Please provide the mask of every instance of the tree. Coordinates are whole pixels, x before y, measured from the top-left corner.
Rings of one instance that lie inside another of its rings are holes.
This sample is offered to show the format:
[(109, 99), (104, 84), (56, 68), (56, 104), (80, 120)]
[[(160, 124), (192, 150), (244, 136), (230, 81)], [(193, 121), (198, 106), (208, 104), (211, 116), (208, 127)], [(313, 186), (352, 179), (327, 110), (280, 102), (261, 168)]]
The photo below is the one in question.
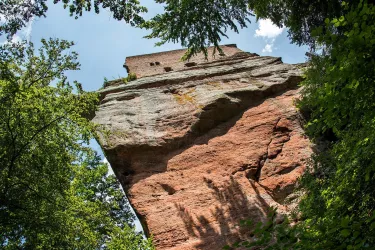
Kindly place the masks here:
[(302, 84), (303, 88), (302, 99), (297, 106), (307, 113), (306, 133), (317, 143), (324, 142), (325, 148), (315, 155), (310, 170), (302, 177), (300, 189), (304, 192), (297, 211), (300, 215), (299, 222), (293, 226), (289, 224), (276, 225), (272, 219), (265, 225), (255, 228), (256, 238), (253, 242), (244, 242), (240, 244), (248, 247), (261, 246), (266, 249), (373, 249), (375, 244), (375, 160), (375, 138), (374, 134), (375, 124), (375, 106), (374, 102), (375, 90), (375, 24), (375, 6), (367, 1), (349, 2), (342, 1), (338, 16), (324, 19), (324, 24), (311, 31), (309, 35), (321, 51), (313, 54), (306, 72), (306, 77)]
[[(116, 20), (123, 20), (133, 26), (141, 24), (143, 21), (141, 14), (148, 11), (145, 7), (139, 5), (139, 0), (85, 0), (81, 1), (67, 0), (53, 0), (54, 4), (62, 2), (64, 8), (68, 8), (71, 15), (77, 19), (80, 16), (82, 16), (84, 11), (91, 11), (93, 6), (95, 13), (99, 13), (100, 8), (109, 8)], [(34, 18), (41, 17), (45, 17), (48, 9), (46, 2), (48, 0), (26, 0), (22, 1), (18, 0), (2, 0), (0, 3), (0, 36), (6, 34), (7, 34), (10, 39), (16, 32), (24, 27)]]
[[(322, 245), (328, 247), (337, 245), (351, 249), (364, 249), (373, 247), (375, 243), (375, 193), (373, 188), (375, 184), (375, 176), (374, 145), (375, 109), (374, 100), (375, 90), (374, 86), (375, 78), (375, 6), (364, 1), (357, 2), (342, 2), (343, 15), (325, 20), (325, 29), (316, 29), (312, 34), (325, 53), (312, 57), (311, 66), (306, 73), (306, 79), (303, 84), (305, 88), (300, 106), (309, 108), (311, 112), (311, 118), (307, 126), (307, 131), (313, 139), (317, 139), (328, 134), (333, 134), (328, 138), (332, 145), (316, 160), (315, 178), (307, 177), (305, 182), (308, 187), (315, 187), (309, 192), (310, 197), (306, 198), (301, 205), (310, 221), (305, 227), (315, 226), (316, 237)], [(320, 207), (313, 204), (318, 197), (323, 203)]]
[(125, 249), (152, 249), (149, 241), (136, 234), (131, 227), (131, 217), (123, 194), (115, 177), (107, 175), (107, 166), (100, 163), (98, 158), (92, 150), (85, 145), (92, 136), (93, 126), (84, 116), (94, 109), (98, 98), (96, 93), (85, 93), (79, 83), (70, 84), (65, 75), (66, 70), (78, 70), (77, 53), (69, 51), (73, 43), (56, 39), (42, 40), (43, 45), (36, 56), (32, 44), (8, 44), (0, 47), (0, 224), (0, 247), (6, 249), (94, 249), (109, 248), (114, 244), (122, 244)]

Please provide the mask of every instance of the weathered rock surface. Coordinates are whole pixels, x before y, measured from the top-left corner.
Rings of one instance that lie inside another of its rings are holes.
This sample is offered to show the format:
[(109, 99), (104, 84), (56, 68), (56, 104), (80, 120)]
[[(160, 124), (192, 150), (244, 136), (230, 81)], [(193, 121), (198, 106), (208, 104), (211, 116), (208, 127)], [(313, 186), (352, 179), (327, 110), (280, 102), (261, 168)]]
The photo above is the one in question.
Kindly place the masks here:
[(298, 178), (304, 170), (306, 161), (311, 153), (309, 140), (303, 135), (298, 113), (293, 104), (294, 99), (298, 97), (297, 85), (301, 78), (299, 69), (293, 65), (283, 64), (280, 58), (261, 57), (246, 53), (238, 53), (232, 57), (209, 63), (205, 63), (183, 70), (142, 78), (128, 84), (106, 88), (101, 91), (101, 104), (93, 121), (101, 126), (99, 140), (117, 176), (127, 192), (129, 199), (149, 233), (153, 234), (157, 249), (221, 249), (224, 245), (247, 237), (246, 232), (238, 226), (241, 219), (263, 219), (271, 205), (286, 213), (289, 208), (284, 201), (292, 192)]

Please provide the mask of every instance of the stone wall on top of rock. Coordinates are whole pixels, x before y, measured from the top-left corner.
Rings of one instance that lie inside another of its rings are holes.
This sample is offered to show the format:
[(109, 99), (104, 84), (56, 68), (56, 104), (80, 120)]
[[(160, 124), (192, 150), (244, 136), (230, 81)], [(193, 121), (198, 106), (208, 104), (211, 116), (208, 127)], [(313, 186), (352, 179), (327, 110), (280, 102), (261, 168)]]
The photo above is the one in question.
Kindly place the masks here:
[[(179, 49), (165, 52), (148, 54), (143, 55), (133, 56), (127, 57), (124, 66), (128, 72), (135, 74), (139, 78), (152, 75), (163, 74), (170, 71), (176, 71), (186, 69), (190, 69), (193, 67), (206, 62), (206, 59), (203, 53), (195, 55), (188, 61), (186, 62), (180, 60), (187, 50), (183, 49)], [(222, 50), (223, 54), (220, 54), (217, 50), (213, 58), (212, 55), (214, 52), (214, 47), (209, 47), (207, 52), (208, 52), (209, 57), (207, 58), (209, 62), (225, 59), (226, 57), (230, 57), (237, 53), (242, 51), (234, 44), (230, 44), (219, 46)]]
[(280, 212), (288, 213), (292, 207), (285, 202), (286, 197), (291, 196), (297, 180), (304, 170), (306, 162), (311, 153), (311, 146), (302, 129), (299, 115), (293, 103), (298, 96), (301, 71), (297, 66), (282, 63), (280, 58), (259, 56), (249, 53), (239, 52), (220, 60), (200, 63), (190, 70), (173, 71), (139, 79), (124, 85), (108, 87), (101, 91), (101, 103), (93, 121), (99, 125), (98, 139), (114, 171), (124, 188), (147, 233), (153, 235), (157, 249), (221, 249), (225, 245), (250, 237), (250, 233), (238, 225), (244, 219), (263, 220), (270, 206), (277, 207)]

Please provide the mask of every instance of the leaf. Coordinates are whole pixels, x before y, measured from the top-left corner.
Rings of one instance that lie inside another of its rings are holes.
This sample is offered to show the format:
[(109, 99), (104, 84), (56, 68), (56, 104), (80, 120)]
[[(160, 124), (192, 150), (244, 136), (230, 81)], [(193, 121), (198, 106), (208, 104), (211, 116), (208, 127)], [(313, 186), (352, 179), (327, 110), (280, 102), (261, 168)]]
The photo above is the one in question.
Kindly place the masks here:
[(342, 229), (344, 230), (341, 230), (340, 234), (344, 237), (346, 238), (347, 237), (351, 234), (351, 231), (347, 229)]
[(350, 220), (348, 216), (342, 219), (341, 220), (341, 227), (345, 228), (348, 227)]

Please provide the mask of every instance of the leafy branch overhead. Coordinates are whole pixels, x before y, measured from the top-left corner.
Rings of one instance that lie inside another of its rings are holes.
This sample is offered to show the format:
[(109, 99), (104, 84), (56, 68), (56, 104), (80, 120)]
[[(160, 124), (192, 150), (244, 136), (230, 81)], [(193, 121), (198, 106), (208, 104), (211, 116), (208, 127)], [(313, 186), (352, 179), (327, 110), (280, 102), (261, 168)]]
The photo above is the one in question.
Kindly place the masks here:
[(316, 28), (324, 25), (325, 18), (329, 18), (342, 14), (341, 0), (324, 1), (316, 0), (311, 1), (295, 0), (223, 0), (211, 0), (207, 1), (197, 0), (157, 0), (156, 2), (164, 5), (164, 12), (152, 18), (140, 26), (152, 31), (146, 38), (157, 38), (161, 40), (155, 45), (161, 45), (167, 42), (179, 43), (184, 47), (189, 49), (183, 60), (187, 60), (193, 55), (203, 51), (207, 57), (207, 52), (206, 48), (211, 45), (218, 46), (222, 38), (227, 36), (229, 30), (238, 33), (239, 29), (246, 28), (252, 16), (271, 19), (273, 23), (279, 26), (287, 26), (291, 42), (301, 45), (305, 44), (315, 49), (315, 40), (311, 35), (312, 30)]
[[(69, 10), (71, 16), (74, 16), (76, 19), (83, 15), (83, 12), (93, 10), (98, 14), (101, 9), (108, 9), (111, 11), (113, 18), (120, 21), (122, 20), (133, 26), (139, 25), (144, 22), (144, 20), (141, 14), (147, 12), (147, 8), (140, 5), (138, 0), (84, 0), (80, 1), (70, 0), (53, 0), (53, 4), (62, 4), (64, 8)], [(19, 30), (26, 27), (27, 23), (36, 18), (41, 17), (45, 17), (48, 10), (47, 4), (47, 0), (27, 0), (23, 1), (15, 0), (2, 0), (0, 3), (0, 35), (7, 34), (9, 39)]]
[(252, 16), (246, 1), (220, 0), (210, 0), (206, 1), (196, 0), (184, 0), (180, 1), (172, 0), (157, 0), (156, 3), (165, 4), (164, 13), (157, 15), (150, 20), (141, 25), (142, 28), (151, 29), (151, 33), (146, 38), (158, 38), (162, 40), (155, 45), (161, 45), (167, 42), (181, 43), (182, 46), (189, 48), (189, 52), (184, 59), (188, 59), (190, 56), (202, 51), (207, 55), (206, 47), (211, 45), (218, 46), (222, 37), (227, 37), (227, 31), (232, 30), (238, 33), (238, 27), (245, 28), (250, 21), (249, 17)]
[[(156, 38), (161, 40), (155, 44), (160, 45), (170, 42), (178, 43), (189, 49), (183, 60), (187, 60), (193, 55), (203, 51), (208, 57), (206, 47), (214, 45), (221, 52), (218, 46), (223, 37), (227, 37), (227, 32), (232, 31), (238, 33), (240, 28), (246, 28), (250, 22), (250, 18), (256, 15), (257, 18), (269, 18), (279, 26), (287, 26), (292, 41), (300, 45), (306, 44), (314, 48), (315, 44), (311, 31), (318, 27), (324, 25), (324, 19), (340, 15), (342, 11), (340, 7), (341, 0), (325, 1), (316, 0), (307, 2), (301, 0), (297, 1), (291, 0), (282, 1), (268, 0), (261, 1), (253, 0), (155, 0), (156, 3), (163, 5), (164, 12), (153, 17), (149, 20), (144, 20), (143, 15), (148, 10), (137, 0), (85, 0), (81, 1), (65, 0), (54, 0), (54, 4), (61, 4), (69, 10), (70, 14), (76, 18), (82, 16), (84, 12), (94, 10), (97, 14), (102, 9), (109, 9), (114, 19), (126, 22), (134, 26), (150, 30), (150, 34), (145, 38)], [(48, 8), (45, 0), (23, 1), (21, 5), (18, 0), (5, 0), (0, 3), (0, 35), (7, 34), (9, 38), (25, 26), (34, 18), (46, 16)]]

